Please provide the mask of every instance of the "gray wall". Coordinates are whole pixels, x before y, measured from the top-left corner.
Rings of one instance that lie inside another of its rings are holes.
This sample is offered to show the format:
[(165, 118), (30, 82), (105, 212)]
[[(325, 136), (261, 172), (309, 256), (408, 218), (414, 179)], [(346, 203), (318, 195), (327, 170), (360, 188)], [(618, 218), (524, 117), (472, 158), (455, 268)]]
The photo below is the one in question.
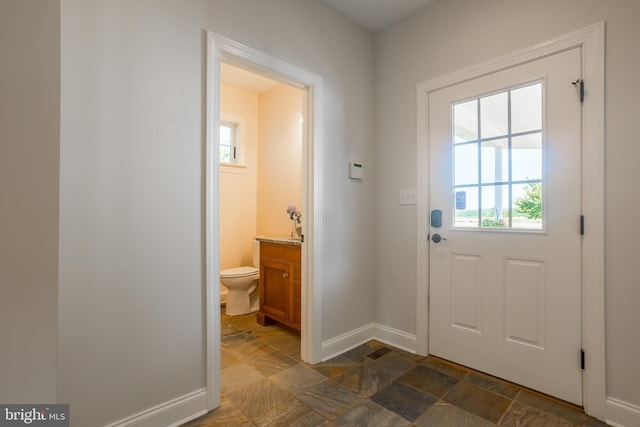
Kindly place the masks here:
[[(208, 29), (264, 51), (324, 77), (324, 202), (323, 341), (372, 322), (415, 333), (415, 243), (415, 209), (398, 206), (398, 189), (416, 187), (415, 84), (603, 20), (607, 22), (606, 223), (607, 394), (640, 406), (636, 385), (640, 380), (635, 364), (640, 350), (639, 315), (635, 307), (640, 295), (635, 279), (640, 232), (628, 215), (640, 207), (633, 183), (640, 182), (640, 169), (634, 164), (640, 153), (633, 131), (640, 90), (634, 80), (640, 73), (638, 51), (640, 4), (634, 0), (581, 0), (518, 2), (507, 0), (440, 0), (373, 37), (317, 0), (82, 1), (4, 0), (0, 5), (0, 92), (0, 198), (3, 202), (0, 212), (0, 341), (0, 402), (68, 402), (74, 409), (74, 424), (91, 426), (109, 423), (204, 387), (203, 175), (204, 31)], [(363, 184), (347, 180), (347, 161), (362, 161), (368, 168)]]
[(373, 36), (317, 0), (182, 1), (130, 0), (109, 1), (61, 0), (62, 94), (60, 197), (60, 245), (58, 401), (71, 403), (75, 425), (103, 425), (205, 387), (203, 222), (205, 30), (210, 30), (295, 64), (324, 78), (324, 230), (323, 336), (325, 340), (373, 321), (374, 283), (370, 262), (373, 257), (373, 179), (358, 184), (348, 181), (348, 161), (353, 157), (373, 167)]
[(640, 406), (637, 385), (640, 381), (640, 370), (636, 367), (640, 350), (640, 335), (637, 331), (640, 315), (637, 306), (640, 296), (636, 270), (640, 260), (640, 228), (633, 222), (632, 213), (640, 209), (640, 200), (636, 197), (640, 171), (636, 164), (640, 154), (635, 128), (639, 111), (640, 87), (634, 83), (640, 71), (637, 43), (640, 38), (640, 2), (633, 0), (547, 0), (525, 1), (499, 0), (439, 0), (406, 19), (376, 34), (375, 44), (377, 96), (376, 101), (377, 144), (376, 207), (378, 214), (376, 226), (377, 244), (376, 262), (377, 298), (376, 322), (409, 332), (415, 332), (415, 308), (416, 254), (415, 243), (416, 210), (397, 206), (397, 196), (399, 189), (416, 187), (416, 84), (550, 39), (601, 21), (606, 21), (606, 183), (606, 323), (607, 395)]
[(3, 0), (0, 4), (0, 300), (0, 402), (7, 403), (39, 402), (48, 403), (55, 402), (57, 331), (59, 147), (60, 111), (60, 37), (59, 2), (32, 0)]

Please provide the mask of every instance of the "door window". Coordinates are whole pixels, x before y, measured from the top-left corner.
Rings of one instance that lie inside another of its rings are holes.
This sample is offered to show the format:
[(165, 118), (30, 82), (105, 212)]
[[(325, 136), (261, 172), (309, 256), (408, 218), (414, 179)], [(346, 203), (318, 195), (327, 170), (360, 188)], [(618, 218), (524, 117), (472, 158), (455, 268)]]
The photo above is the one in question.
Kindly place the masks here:
[(543, 213), (543, 120), (542, 103), (543, 83), (539, 81), (525, 86), (521, 86), (452, 104), (453, 128), (453, 212), (453, 228), (500, 230), (542, 230), (544, 222)]

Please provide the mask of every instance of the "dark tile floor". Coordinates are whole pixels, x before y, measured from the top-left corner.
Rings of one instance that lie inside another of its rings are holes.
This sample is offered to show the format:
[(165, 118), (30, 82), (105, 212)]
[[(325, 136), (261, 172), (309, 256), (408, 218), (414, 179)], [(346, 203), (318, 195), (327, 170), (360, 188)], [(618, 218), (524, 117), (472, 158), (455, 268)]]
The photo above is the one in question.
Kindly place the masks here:
[(222, 404), (218, 409), (185, 425), (189, 427), (224, 426), (445, 426), (453, 427), (464, 426), (602, 426), (606, 425), (569, 406), (556, 402), (510, 384), (435, 358), (417, 356), (376, 341), (371, 341), (321, 364), (309, 365), (300, 361), (300, 337), (276, 325), (262, 327), (256, 323), (255, 314), (231, 317), (222, 314)]

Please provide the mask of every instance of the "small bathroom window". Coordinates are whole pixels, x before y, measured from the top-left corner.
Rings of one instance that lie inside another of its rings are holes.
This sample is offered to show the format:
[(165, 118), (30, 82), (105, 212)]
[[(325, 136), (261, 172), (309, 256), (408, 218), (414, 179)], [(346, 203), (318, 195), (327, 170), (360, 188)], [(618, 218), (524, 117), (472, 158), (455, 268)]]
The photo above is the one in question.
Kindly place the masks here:
[(220, 122), (220, 143), (219, 162), (222, 164), (236, 164), (239, 157), (237, 141), (238, 125), (234, 123), (226, 122)]

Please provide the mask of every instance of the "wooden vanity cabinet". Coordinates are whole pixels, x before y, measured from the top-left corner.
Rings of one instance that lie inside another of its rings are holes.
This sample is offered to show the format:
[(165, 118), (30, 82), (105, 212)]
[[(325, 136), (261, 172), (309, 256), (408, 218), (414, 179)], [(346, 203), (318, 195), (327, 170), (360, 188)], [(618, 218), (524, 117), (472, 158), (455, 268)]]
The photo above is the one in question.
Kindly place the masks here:
[(260, 297), (260, 306), (257, 316), (257, 322), (264, 326), (276, 321), (296, 330), (300, 331), (301, 327), (301, 247), (297, 245), (276, 243), (260, 241), (260, 277), (259, 281)]

